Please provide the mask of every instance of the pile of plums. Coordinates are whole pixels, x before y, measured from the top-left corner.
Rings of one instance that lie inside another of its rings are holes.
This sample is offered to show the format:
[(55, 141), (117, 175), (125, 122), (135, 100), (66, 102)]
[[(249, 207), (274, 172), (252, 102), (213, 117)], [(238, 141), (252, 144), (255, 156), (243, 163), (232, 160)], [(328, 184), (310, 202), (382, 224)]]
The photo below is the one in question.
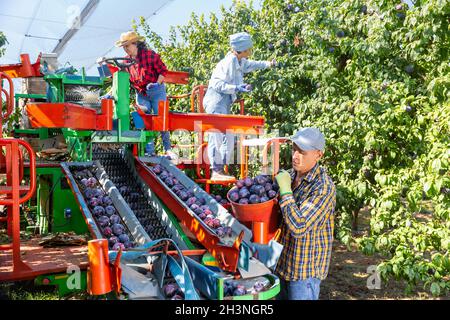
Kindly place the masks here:
[(271, 176), (265, 175), (259, 175), (252, 179), (248, 177), (247, 178), (236, 181), (235, 185), (236, 187), (231, 190), (228, 195), (229, 200), (235, 203), (244, 204), (242, 205), (251, 204), (256, 204), (265, 202), (269, 201), (277, 196), (279, 188), (278, 184), (273, 180)]
[(109, 249), (115, 250), (133, 248), (135, 244), (127, 229), (124, 225), (121, 218), (116, 211), (111, 198), (104, 191), (91, 171), (87, 169), (77, 170), (74, 174), (81, 191), (87, 201), (88, 205), (97, 224), (100, 228), (102, 234), (108, 241)]
[(257, 293), (265, 290), (265, 285), (263, 281), (256, 281), (253, 286), (248, 291), (247, 289), (244, 285), (233, 281), (224, 281), (224, 296), (240, 296), (245, 295), (249, 293)]
[(183, 292), (176, 282), (172, 283), (168, 283), (163, 286), (163, 291), (164, 295), (167, 299), (176, 300), (184, 300), (184, 294)]
[[(205, 198), (195, 195), (192, 191), (187, 189), (176, 179), (172, 173), (166, 170), (162, 166), (157, 164), (150, 169), (158, 176), (161, 181), (175, 193), (177, 197), (185, 203), (197, 217), (201, 220), (209, 227), (214, 230), (217, 236), (221, 238), (226, 236), (231, 237), (232, 235), (232, 231), (231, 227), (222, 225), (219, 219), (215, 215), (207, 204)], [(219, 197), (215, 197), (216, 202)], [(224, 200), (220, 198), (219, 200)]]

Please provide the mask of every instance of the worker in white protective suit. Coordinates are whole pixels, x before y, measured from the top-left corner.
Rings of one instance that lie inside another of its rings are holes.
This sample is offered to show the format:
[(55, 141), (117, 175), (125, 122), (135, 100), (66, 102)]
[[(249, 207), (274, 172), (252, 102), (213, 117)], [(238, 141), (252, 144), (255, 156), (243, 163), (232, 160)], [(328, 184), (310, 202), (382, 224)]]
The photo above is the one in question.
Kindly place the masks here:
[[(276, 66), (276, 60), (268, 61), (254, 61), (246, 59), (251, 55), (252, 51), (253, 43), (250, 35), (245, 32), (230, 35), (230, 43), (232, 50), (218, 63), (213, 71), (203, 102), (206, 112), (210, 114), (229, 114), (231, 106), (236, 99), (239, 92), (244, 93), (251, 92), (252, 89), (250, 85), (244, 83), (244, 74), (260, 69), (264, 69)], [(211, 180), (234, 180), (232, 176), (225, 174), (224, 169), (224, 164), (230, 164), (233, 153), (234, 145), (234, 134), (212, 133), (208, 133), (208, 155), (210, 162), (212, 171)]]

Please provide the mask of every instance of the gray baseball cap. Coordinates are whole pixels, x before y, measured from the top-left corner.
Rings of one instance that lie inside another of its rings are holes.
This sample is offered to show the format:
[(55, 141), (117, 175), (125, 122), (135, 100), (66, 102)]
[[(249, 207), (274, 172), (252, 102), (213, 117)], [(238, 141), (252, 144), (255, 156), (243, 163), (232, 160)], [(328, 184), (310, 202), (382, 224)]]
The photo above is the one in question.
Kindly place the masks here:
[(319, 129), (311, 127), (305, 127), (307, 128), (302, 128), (293, 135), (290, 139), (292, 141), (301, 149), (305, 151), (315, 150), (319, 150), (324, 152), (325, 146), (325, 138), (323, 134)]

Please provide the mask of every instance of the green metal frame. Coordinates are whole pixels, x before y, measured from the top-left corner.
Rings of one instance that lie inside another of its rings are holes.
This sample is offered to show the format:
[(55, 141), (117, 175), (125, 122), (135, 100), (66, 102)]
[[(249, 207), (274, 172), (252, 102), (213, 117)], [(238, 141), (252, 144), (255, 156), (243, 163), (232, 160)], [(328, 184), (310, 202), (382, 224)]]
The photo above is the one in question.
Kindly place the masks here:
[(77, 292), (87, 292), (87, 271), (81, 271), (80, 278), (80, 287), (76, 289), (68, 288), (68, 284), (67, 281), (70, 275), (71, 274), (63, 273), (46, 275), (42, 275), (35, 278), (34, 283), (36, 285), (41, 285), (56, 286), (58, 290), (58, 294), (60, 298), (72, 293)]
[[(72, 231), (78, 234), (84, 234), (88, 233), (87, 225), (73, 194), (60, 167), (36, 167), (37, 182), (38, 180), (36, 193), (37, 203), (36, 209), (37, 225), (41, 234), (46, 234), (49, 232), (48, 223), (48, 217), (52, 214), (52, 232), (68, 232)], [(64, 213), (65, 209), (71, 209), (71, 218), (67, 220)], [(29, 174), (28, 168), (23, 174)]]
[(67, 85), (93, 86), (99, 86), (99, 88), (103, 87), (104, 82), (105, 78), (90, 76), (86, 76), (83, 71), (81, 76), (77, 75), (57, 74), (48, 75), (44, 76), (44, 80), (48, 83), (48, 102), (65, 102), (64, 87)]

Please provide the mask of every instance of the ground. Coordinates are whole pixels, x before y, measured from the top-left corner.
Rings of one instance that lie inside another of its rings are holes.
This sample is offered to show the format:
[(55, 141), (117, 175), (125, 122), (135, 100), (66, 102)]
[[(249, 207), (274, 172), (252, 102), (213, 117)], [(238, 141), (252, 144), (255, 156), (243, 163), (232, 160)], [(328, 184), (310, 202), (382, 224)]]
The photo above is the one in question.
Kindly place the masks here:
[[(320, 299), (327, 300), (382, 300), (391, 299), (400, 300), (410, 299), (414, 300), (435, 299), (428, 291), (423, 289), (423, 286), (417, 286), (414, 292), (410, 294), (405, 293), (406, 286), (404, 282), (391, 279), (386, 283), (382, 281), (380, 290), (374, 289), (368, 289), (367, 284), (368, 277), (367, 268), (372, 265), (376, 265), (383, 260), (380, 255), (368, 256), (364, 255), (353, 248), (349, 250), (346, 246), (336, 241), (335, 240), (328, 278), (322, 282), (321, 288)], [(445, 299), (449, 301), (450, 297), (441, 297), (440, 299)]]
[[(434, 299), (427, 291), (420, 287), (417, 287), (415, 292), (409, 295), (405, 293), (405, 284), (400, 281), (391, 280), (387, 283), (382, 282), (380, 291), (375, 289), (371, 290), (367, 288), (367, 279), (369, 275), (366, 269), (371, 265), (375, 265), (381, 261), (382, 257), (376, 255), (372, 256), (366, 256), (359, 252), (353, 249), (350, 250), (345, 246), (335, 241), (334, 245), (329, 274), (326, 280), (322, 281), (320, 299), (325, 300), (361, 300), (410, 299), (415, 300)], [(0, 284), (0, 299), (44, 300), (50, 300), (59, 299), (56, 290), (45, 286), (39, 287), (34, 287), (32, 281), (12, 284)], [(88, 295), (82, 294), (78, 294), (67, 298), (70, 299), (86, 299)], [(438, 299), (450, 300), (450, 297), (442, 297)]]

